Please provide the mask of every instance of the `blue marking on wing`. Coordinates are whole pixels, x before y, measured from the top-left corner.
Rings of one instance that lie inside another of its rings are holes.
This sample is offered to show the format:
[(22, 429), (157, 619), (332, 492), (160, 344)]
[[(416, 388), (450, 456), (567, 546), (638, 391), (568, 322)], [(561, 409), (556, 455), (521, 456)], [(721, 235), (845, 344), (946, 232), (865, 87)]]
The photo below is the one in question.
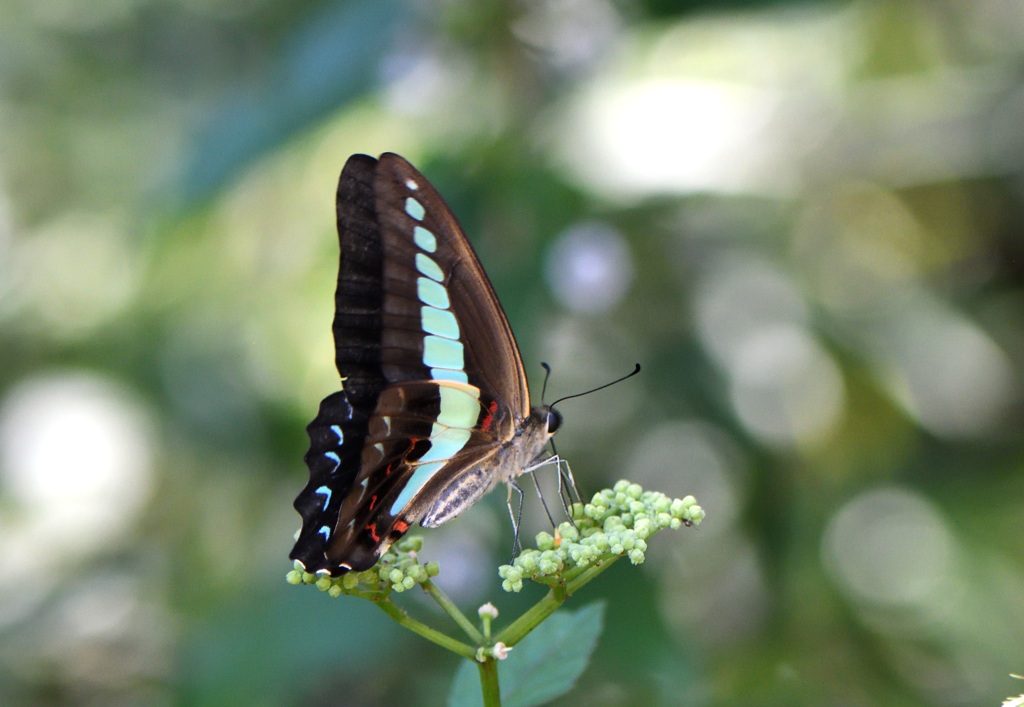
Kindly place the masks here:
[(444, 466), (445, 461), (437, 461), (424, 464), (417, 467), (411, 476), (409, 480), (393, 504), (390, 510), (392, 515), (399, 515), (401, 511), (418, 491)]
[(326, 486), (321, 486), (316, 489), (315, 493), (326, 496), (323, 503), (323, 510), (326, 511), (332, 495), (332, 492), (330, 488)]
[(425, 214), (425, 210), (422, 204), (412, 197), (407, 197), (405, 204), (405, 210), (409, 216), (419, 221), (422, 220)]

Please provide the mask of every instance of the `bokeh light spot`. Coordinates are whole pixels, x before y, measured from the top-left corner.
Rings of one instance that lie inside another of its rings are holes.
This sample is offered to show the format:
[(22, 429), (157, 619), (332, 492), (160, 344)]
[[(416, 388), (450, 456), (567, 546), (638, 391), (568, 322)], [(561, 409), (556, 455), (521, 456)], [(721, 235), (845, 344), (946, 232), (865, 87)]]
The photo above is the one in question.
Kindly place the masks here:
[[(138, 400), (120, 385), (86, 372), (49, 375), (21, 382), (0, 404), (0, 488), (19, 510), (20, 524), (7, 525), (6, 532), (24, 533), (23, 541), (32, 545), (41, 556), (34, 558), (48, 567), (99, 548), (134, 518), (149, 496), (152, 482), (152, 432), (148, 415)], [(10, 569), (0, 557), (0, 573)]]
[(944, 583), (951, 571), (954, 545), (945, 521), (936, 508), (919, 494), (900, 488), (885, 488), (867, 492), (851, 500), (837, 512), (828, 525), (822, 541), (823, 560), (835, 583), (854, 601), (897, 608), (926, 602)]
[(628, 248), (621, 234), (606, 224), (589, 222), (575, 225), (562, 232), (552, 247), (547, 262), (546, 274), (549, 285), (560, 302), (569, 309), (581, 312), (596, 313), (606, 311), (615, 306), (627, 291), (633, 276), (633, 262)]

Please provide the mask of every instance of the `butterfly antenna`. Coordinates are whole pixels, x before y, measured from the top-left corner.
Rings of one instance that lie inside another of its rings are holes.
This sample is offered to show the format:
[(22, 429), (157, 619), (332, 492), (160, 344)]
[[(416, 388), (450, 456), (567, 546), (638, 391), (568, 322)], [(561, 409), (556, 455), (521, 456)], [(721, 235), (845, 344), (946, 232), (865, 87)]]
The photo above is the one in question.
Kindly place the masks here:
[[(551, 403), (548, 407), (553, 407), (559, 403), (569, 399), (577, 398), (586, 395), (597, 392), (628, 379), (639, 373), (641, 369), (640, 363), (636, 363), (633, 371), (615, 380), (597, 387), (583, 392), (565, 396)], [(550, 370), (546, 364), (543, 364), (546, 370)], [(545, 383), (546, 386), (546, 378)]]
[[(558, 495), (564, 512), (570, 523), (575, 527), (575, 522), (572, 516), (571, 506), (575, 503), (582, 503), (582, 498), (567, 462), (559, 456), (553, 439), (549, 439), (552, 450), (552, 457), (548, 461), (554, 460), (558, 470)], [(641, 366), (637, 363), (633, 371), (628, 374), (610, 382), (587, 391), (563, 397), (547, 406), (551, 408), (561, 402), (599, 391), (630, 378), (640, 372)], [(553, 527), (558, 528), (556, 523), (547, 504), (537, 478), (533, 475), (534, 484), (546, 514)], [(545, 398), (547, 385), (552, 371), (551, 367), (545, 362), (540, 362), (546, 373), (542, 388), (541, 401)], [(520, 515), (522, 504), (522, 491), (517, 485), (515, 489), (520, 493)], [(517, 544), (518, 542), (518, 525), (513, 517)], [(512, 515), (511, 496), (509, 496), (509, 510)]]
[(542, 387), (541, 401), (543, 402), (546, 393), (546, 389), (550, 376), (552, 372), (551, 367), (545, 362), (541, 362), (540, 366), (541, 365), (544, 369), (546, 371)]

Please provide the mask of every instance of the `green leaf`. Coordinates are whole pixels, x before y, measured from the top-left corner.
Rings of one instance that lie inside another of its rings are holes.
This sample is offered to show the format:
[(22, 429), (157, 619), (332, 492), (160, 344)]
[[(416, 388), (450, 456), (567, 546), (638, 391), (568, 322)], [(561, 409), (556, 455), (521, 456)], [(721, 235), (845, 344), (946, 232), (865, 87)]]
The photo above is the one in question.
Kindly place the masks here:
[[(603, 627), (604, 603), (598, 602), (574, 612), (560, 611), (551, 616), (512, 649), (507, 659), (499, 663), (499, 677), (503, 707), (528, 707), (545, 704), (569, 691), (587, 666)], [(482, 702), (478, 667), (468, 661), (464, 661), (457, 672), (448, 701), (449, 707), (479, 707)]]

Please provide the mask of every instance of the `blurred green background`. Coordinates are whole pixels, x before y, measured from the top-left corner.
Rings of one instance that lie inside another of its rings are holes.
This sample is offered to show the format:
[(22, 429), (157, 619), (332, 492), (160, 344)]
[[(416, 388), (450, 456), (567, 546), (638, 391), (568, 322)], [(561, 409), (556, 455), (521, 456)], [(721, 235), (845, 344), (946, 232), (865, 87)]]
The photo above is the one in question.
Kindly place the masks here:
[[(694, 493), (709, 514), (700, 529), (657, 536), (642, 568), (617, 567), (573, 601), (606, 600), (608, 625), (591, 666), (564, 705), (984, 705), (1024, 690), (1008, 673), (1024, 671), (1024, 370), (1024, 3), (1002, 0), (800, 2), (629, 0), (250, 2), (240, 0), (0, 0), (0, 704), (229, 704), (434, 705), (442, 703), (458, 660), (400, 630), (371, 606), (284, 583), (297, 516), (290, 503), (306, 481), (304, 426), (337, 383), (330, 330), (337, 259), (333, 198), (338, 173), (349, 153), (396, 151), (413, 161), (451, 202), (506, 305), (537, 393), (541, 359), (554, 366), (548, 399), (606, 382), (642, 362), (643, 374), (610, 390), (566, 403), (558, 443), (586, 494), (625, 477), (674, 496)], [(469, 611), (489, 599), (510, 617), (539, 595), (504, 596), (495, 570), (512, 543), (500, 492), (427, 538), (427, 552), (442, 565), (441, 584)], [(528, 500), (527, 533), (546, 528), (534, 498)], [(408, 595), (410, 610), (437, 616), (421, 597)]]

